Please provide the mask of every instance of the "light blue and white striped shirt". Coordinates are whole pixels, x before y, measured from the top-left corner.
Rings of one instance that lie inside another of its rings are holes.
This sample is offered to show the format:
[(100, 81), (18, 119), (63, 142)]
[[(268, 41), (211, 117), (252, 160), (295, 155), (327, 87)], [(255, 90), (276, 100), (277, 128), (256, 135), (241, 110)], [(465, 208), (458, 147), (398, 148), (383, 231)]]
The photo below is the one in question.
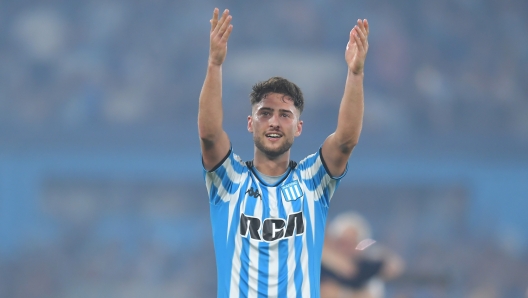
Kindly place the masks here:
[(290, 298), (296, 297), (315, 298), (320, 297), (320, 269), (326, 219), (330, 200), (346, 170), (340, 177), (330, 177), (320, 151), (301, 160), (296, 166), (291, 163), (286, 176), (275, 185), (268, 185), (255, 174), (251, 162), (245, 163), (231, 149), (223, 161), (211, 171), (203, 171), (209, 196), (214, 245), (216, 254), (219, 298), (269, 297)]

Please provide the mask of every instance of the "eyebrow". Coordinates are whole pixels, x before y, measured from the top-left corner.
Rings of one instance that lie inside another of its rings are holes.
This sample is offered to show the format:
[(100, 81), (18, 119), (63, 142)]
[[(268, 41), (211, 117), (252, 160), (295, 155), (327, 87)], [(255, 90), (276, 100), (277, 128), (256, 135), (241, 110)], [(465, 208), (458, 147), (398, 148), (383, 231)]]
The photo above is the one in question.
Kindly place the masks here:
[[(267, 107), (261, 107), (263, 108), (259, 108), (258, 111), (274, 111), (274, 109)], [(279, 109), (279, 112), (283, 112), (291, 114), (292, 114), (294, 113), (289, 110), (285, 109)]]

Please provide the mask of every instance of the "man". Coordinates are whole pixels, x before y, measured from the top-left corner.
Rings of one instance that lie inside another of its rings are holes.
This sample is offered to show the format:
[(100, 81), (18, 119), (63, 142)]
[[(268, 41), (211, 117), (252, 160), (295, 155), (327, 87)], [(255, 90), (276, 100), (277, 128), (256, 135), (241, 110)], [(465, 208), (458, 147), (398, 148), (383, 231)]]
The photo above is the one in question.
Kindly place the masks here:
[(247, 128), (253, 135), (255, 145), (253, 161), (244, 162), (233, 152), (228, 136), (222, 127), (222, 64), (226, 58), (228, 40), (233, 28), (228, 9), (219, 17), (219, 11), (215, 8), (211, 22), (210, 47), (207, 73), (199, 100), (198, 124), (204, 172), (209, 198), (218, 276), (218, 297), (319, 297), (320, 269), (326, 216), (330, 200), (340, 180), (346, 173), (348, 159), (359, 138), (363, 115), (363, 68), (368, 46), (368, 24), (366, 20), (358, 20), (356, 25), (351, 31), (345, 54), (348, 70), (344, 94), (340, 107), (336, 131), (327, 138), (320, 149), (297, 164), (290, 160), (290, 149), (295, 138), (301, 134), (303, 122), (299, 118), (303, 108), (303, 97), (299, 87), (285, 79), (277, 77), (255, 85), (251, 95), (252, 113), (248, 118)]
[(371, 239), (371, 227), (365, 218), (356, 212), (348, 211), (340, 214), (329, 224), (322, 255), (321, 286), (321, 298), (380, 298), (385, 297), (384, 282), (396, 278), (402, 274), (404, 267), (403, 259), (398, 255), (385, 247), (381, 246)]

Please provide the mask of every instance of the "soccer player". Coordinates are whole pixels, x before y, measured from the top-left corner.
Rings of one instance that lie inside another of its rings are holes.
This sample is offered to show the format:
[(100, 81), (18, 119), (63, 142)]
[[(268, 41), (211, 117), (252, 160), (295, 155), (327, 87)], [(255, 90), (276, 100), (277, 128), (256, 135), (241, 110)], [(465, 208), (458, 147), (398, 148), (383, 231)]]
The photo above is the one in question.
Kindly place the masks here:
[(234, 152), (227, 134), (222, 127), (223, 114), (222, 105), (222, 65), (226, 57), (228, 40), (233, 28), (227, 8), (219, 18), (219, 10), (215, 9), (211, 20), (210, 47), (207, 72), (199, 101), (198, 125), (204, 173), (209, 199), (218, 277), (218, 297), (308, 297), (315, 298), (320, 296), (320, 270), (326, 217), (332, 195), (346, 172), (348, 159), (359, 138), (362, 126), (364, 104), (363, 99), (364, 64), (368, 48), (367, 38), (369, 30), (367, 20), (359, 20), (351, 31), (345, 53), (345, 59), (348, 69), (344, 93), (340, 106), (336, 129), (315, 153), (298, 162), (290, 161), (290, 149), (295, 138), (301, 134), (303, 122), (299, 119), (303, 108), (303, 96), (299, 87), (283, 78), (275, 77), (255, 85), (251, 94), (251, 114), (248, 118), (247, 129), (252, 133), (255, 146), (253, 160), (244, 162)]
[(403, 260), (399, 255), (387, 248), (378, 244), (371, 237), (371, 228), (367, 220), (357, 212), (347, 211), (340, 214), (331, 221), (326, 234), (322, 257), (321, 280), (321, 298), (380, 298), (385, 297), (385, 282), (400, 276), (403, 272), (405, 265)]

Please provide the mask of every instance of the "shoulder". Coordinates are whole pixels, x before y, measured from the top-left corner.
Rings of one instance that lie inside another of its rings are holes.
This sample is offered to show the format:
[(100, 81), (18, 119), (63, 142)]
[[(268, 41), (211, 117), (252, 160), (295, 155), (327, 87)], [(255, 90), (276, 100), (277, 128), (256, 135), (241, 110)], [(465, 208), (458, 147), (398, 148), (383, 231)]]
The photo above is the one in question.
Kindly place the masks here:
[(322, 152), (322, 146), (314, 153), (309, 155), (299, 162), (299, 166), (298, 167), (301, 172), (308, 173), (321, 177), (327, 176), (335, 180), (339, 180), (344, 177), (348, 168), (348, 164), (344, 173), (339, 176), (332, 176), (323, 157)]
[(320, 148), (318, 151), (305, 157), (305, 158), (299, 161), (298, 166), (299, 169), (306, 169), (311, 167), (319, 163), (320, 163)]
[(235, 172), (241, 173), (245, 171), (248, 167), (246, 162), (244, 162), (240, 156), (234, 153), (232, 147), (223, 159), (214, 167), (208, 171), (204, 169), (205, 173), (216, 173), (220, 171)]

